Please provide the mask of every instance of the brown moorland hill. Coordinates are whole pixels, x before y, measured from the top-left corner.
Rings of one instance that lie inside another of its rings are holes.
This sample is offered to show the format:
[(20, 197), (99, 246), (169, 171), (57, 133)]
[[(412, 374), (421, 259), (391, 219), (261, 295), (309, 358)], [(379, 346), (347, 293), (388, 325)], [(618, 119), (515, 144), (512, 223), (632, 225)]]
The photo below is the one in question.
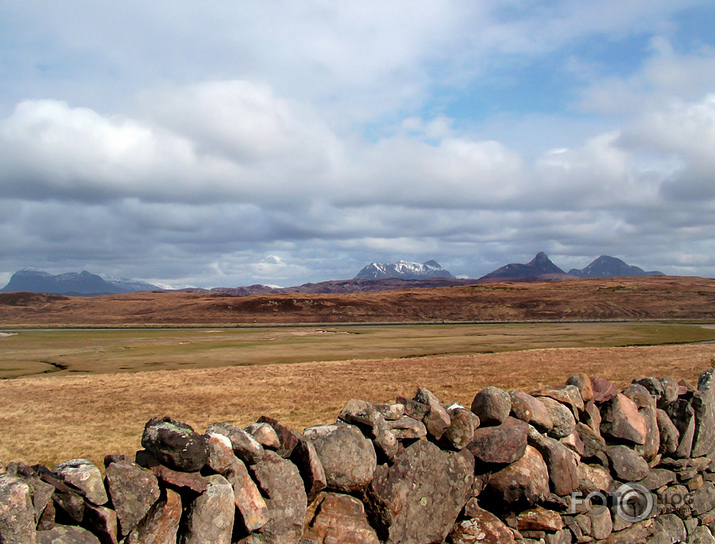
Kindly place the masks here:
[(599, 279), (578, 279), (549, 282), (514, 283), (494, 283), (426, 289), (417, 289), (351, 294), (277, 294), (241, 297), (215, 293), (151, 292), (95, 297), (71, 297), (25, 293), (0, 294), (0, 322), (4, 327), (21, 326), (118, 326), (137, 325), (248, 324), (444, 322), (574, 321), (623, 320), (712, 320), (715, 316), (715, 278), (654, 276)]

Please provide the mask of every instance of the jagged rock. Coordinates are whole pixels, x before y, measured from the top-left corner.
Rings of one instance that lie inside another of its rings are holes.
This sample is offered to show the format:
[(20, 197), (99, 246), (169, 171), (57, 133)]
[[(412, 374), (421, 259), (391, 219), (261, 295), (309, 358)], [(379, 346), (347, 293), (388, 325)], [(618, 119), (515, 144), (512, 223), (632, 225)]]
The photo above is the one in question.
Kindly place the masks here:
[(137, 464), (125, 461), (109, 463), (106, 469), (106, 480), (108, 492), (117, 515), (121, 537), (130, 533), (144, 517), (160, 496), (160, 491), (157, 479), (151, 472), (138, 466)]
[(664, 410), (658, 409), (656, 411), (656, 419), (659, 431), (660, 441), (660, 446), (659, 451), (664, 455), (670, 455), (674, 454), (678, 447), (680, 436), (678, 429)]
[(579, 481), (577, 467), (577, 462), (573, 454), (563, 444), (552, 438), (541, 435), (534, 427), (530, 427), (528, 434), (528, 444), (538, 450), (547, 466), (551, 489), (556, 495), (562, 496), (566, 496), (577, 490), (579, 486)]
[(655, 399), (656, 403), (659, 403), (664, 394), (663, 388), (661, 380), (657, 379), (653, 377), (645, 377), (647, 378), (635, 379), (631, 382), (634, 384), (638, 384), (644, 387), (651, 395)]
[(159, 462), (153, 454), (145, 450), (139, 450), (136, 455), (136, 464), (142, 467), (149, 469), (154, 476), (159, 480), (174, 487), (188, 489), (198, 494), (205, 492), (207, 484), (205, 479), (197, 472), (182, 472), (170, 469)]
[(101, 473), (97, 467), (90, 461), (86, 459), (73, 459), (75, 460), (66, 461), (55, 466), (51, 471), (60, 477), (64, 482), (69, 483), (85, 492), (85, 498), (90, 502), (98, 506), (106, 504), (108, 500)]
[(261, 542), (269, 544), (294, 544), (299, 541), (307, 509), (307, 497), (304, 489), (304, 485), (296, 466), (289, 461), (270, 451), (266, 451), (264, 456), (255, 464), (249, 467), (265, 499), (268, 510), (269, 521), (261, 528), (262, 538)]
[(467, 519), (458, 522), (454, 525), (447, 538), (447, 544), (515, 544), (514, 534), (507, 525), (502, 522), (499, 518), (490, 512), (477, 507), (470, 513)]
[(208, 542), (215, 544), (231, 544), (234, 520), (234, 491), (230, 483), (222, 475), (212, 475), (207, 477), (207, 490), (193, 501), (187, 505), (184, 522), (180, 528), (178, 538), (178, 544), (204, 544)]
[(476, 459), (484, 463), (512, 463), (523, 456), (527, 444), (528, 426), (525, 422), (509, 417), (500, 425), (492, 427), (481, 427), (475, 430), (472, 441), (468, 444), (467, 449), (474, 455)]
[(481, 425), (486, 426), (501, 425), (507, 418), (511, 410), (511, 397), (508, 392), (493, 386), (488, 386), (476, 394), (471, 405), (471, 411), (475, 413), (480, 419)]
[(693, 440), (691, 452), (691, 457), (698, 457), (710, 455), (715, 451), (715, 395), (711, 389), (699, 389), (693, 393), (691, 404), (695, 418), (695, 422)]
[(85, 510), (83, 526), (92, 531), (92, 533), (98, 536), (102, 544), (118, 544), (118, 521), (116, 512), (109, 508), (87, 504)]
[(608, 492), (611, 488), (613, 480), (609, 472), (605, 467), (598, 465), (592, 465), (580, 462), (577, 466), (577, 473), (579, 480), (579, 485), (578, 490), (584, 495), (595, 492)]
[(557, 401), (566, 406), (570, 409), (574, 417), (577, 418), (580, 410), (584, 410), (584, 403), (581, 397), (580, 392), (576, 386), (571, 385), (561, 389), (550, 388), (535, 390), (530, 393), (533, 397), (538, 398), (547, 397)]
[(312, 502), (317, 496), (327, 485), (327, 480), (322, 463), (312, 443), (303, 438), (293, 450), (290, 459), (297, 467), (305, 485), (305, 490), (309, 501)]
[[(632, 544), (649, 542), (649, 538), (655, 534), (658, 528), (656, 527), (653, 518), (636, 523), (624, 529), (612, 533), (604, 542), (607, 544)], [(620, 519), (617, 515), (613, 521)], [(614, 523), (614, 532), (616, 527)]]
[(578, 373), (569, 377), (566, 382), (567, 385), (572, 385), (578, 388), (583, 402), (587, 402), (593, 399), (594, 394), (591, 379), (586, 373)]
[(575, 432), (578, 432), (579, 437), (583, 446), (583, 450), (582, 457), (586, 459), (594, 458), (600, 452), (605, 451), (606, 447), (605, 440), (589, 426), (579, 422), (576, 426)]
[(475, 431), (479, 426), (480, 422), (478, 416), (471, 411), (460, 407), (456, 407), (448, 411), (449, 416), (451, 420), (450, 426), (446, 429), (442, 437), (444, 442), (452, 449), (459, 451), (465, 447), (472, 441)]
[(679, 387), (677, 382), (669, 378), (661, 378), (662, 395), (658, 402), (658, 408), (665, 409), (665, 407), (677, 400), (679, 395)]
[(385, 420), (396, 420), (403, 416), (405, 412), (405, 406), (402, 404), (395, 403), (393, 404), (374, 404), (373, 406), (376, 411), (382, 415)]
[(390, 421), (386, 421), (386, 423), (391, 432), (400, 440), (418, 439), (427, 436), (427, 430), (425, 425), (420, 421), (408, 415), (405, 415), (396, 420)]
[(593, 401), (600, 404), (613, 398), (618, 394), (618, 390), (614, 384), (604, 378), (596, 376), (591, 376), (591, 382), (593, 393)]
[(466, 450), (456, 453), (444, 452), (431, 442), (417, 441), (396, 456), (393, 466), (381, 465), (375, 473), (375, 477), (369, 485), (367, 495), (374, 521), (383, 533), (382, 538), (394, 542), (442, 542), (445, 538), (470, 495), (474, 477), (474, 457)]
[(636, 404), (631, 399), (620, 393), (611, 399), (603, 403), (601, 407), (601, 414), (602, 418), (601, 427), (601, 433), (614, 438), (627, 440), (637, 444), (643, 445), (646, 441), (647, 431), (647, 426), (643, 417), (638, 411)]
[(487, 486), (483, 492), (485, 499), (501, 506), (512, 504), (521, 501), (532, 504), (544, 498), (549, 492), (549, 476), (547, 467), (540, 453), (533, 447), (527, 446), (523, 455), (520, 459), (492, 475), (489, 480)]
[(265, 448), (268, 448), (274, 450), (278, 450), (281, 444), (277, 434), (273, 427), (264, 422), (260, 423), (254, 423), (245, 428), (245, 431), (255, 438), (257, 442)]
[(307, 428), (304, 432), (305, 439), (312, 443), (324, 469), (328, 488), (337, 492), (351, 493), (364, 489), (372, 479), (377, 463), (376, 453), (372, 442), (364, 437), (361, 431), (356, 426), (345, 424), (324, 425)]
[(441, 404), (438, 398), (430, 391), (424, 387), (420, 387), (417, 392), (413, 400), (428, 405), (430, 409), (422, 420), (430, 436), (434, 437), (435, 440), (439, 440), (450, 425), (451, 421), (450, 417), (446, 410)]
[(429, 405), (410, 399), (409, 400), (403, 397), (399, 396), (396, 398), (398, 404), (401, 404), (404, 408), (404, 414), (421, 422), (429, 410)]
[[(690, 506), (694, 517), (705, 513), (715, 508), (715, 485), (711, 482), (706, 482), (703, 486), (693, 492), (689, 496)], [(687, 488), (686, 491), (683, 495), (684, 497), (687, 493)]]
[(687, 540), (688, 544), (715, 544), (715, 538), (713, 534), (709, 528), (704, 526), (698, 526), (693, 529), (689, 536)]
[(35, 534), (35, 516), (29, 486), (19, 478), (11, 474), (0, 474), (0, 542), (11, 544), (26, 544), (35, 543), (36, 539)]
[(237, 459), (232, 467), (223, 474), (232, 486), (234, 495), (233, 499), (243, 526), (249, 533), (257, 530), (264, 526), (269, 520), (269, 512), (267, 504), (256, 484), (251, 478), (245, 465), (242, 461)]
[(129, 535), (126, 540), (126, 544), (176, 544), (178, 531), (182, 513), (182, 503), (180, 495), (171, 489), (166, 489), (164, 497), (154, 505), (148, 514), (142, 521)]
[(267, 423), (274, 429), (279, 439), (280, 445), (276, 453), (282, 457), (288, 459), (291, 455), (293, 450), (302, 439), (302, 435), (296, 431), (279, 423), (276, 419), (266, 416), (262, 416), (258, 419), (258, 423)]
[(615, 476), (620, 480), (626, 482), (633, 482), (641, 480), (647, 476), (649, 472), (649, 467), (646, 461), (632, 449), (626, 446), (620, 445), (607, 448), (607, 452), (608, 457), (611, 462), (611, 466)]
[(524, 511), (523, 511), (516, 516), (517, 529), (520, 531), (528, 530), (543, 531), (548, 531), (553, 532), (561, 530), (563, 526), (561, 515), (557, 512), (538, 506)]
[(363, 430), (373, 441), (377, 449), (386, 459), (391, 460), (397, 452), (399, 446), (398, 445), (397, 437), (391, 431), (382, 414), (376, 410), (373, 404), (362, 400), (354, 399), (350, 399), (346, 404), (339, 415), (339, 419), (347, 423), (355, 425)]
[[(37, 544), (100, 544), (100, 540), (90, 532), (80, 527), (56, 525), (53, 529), (46, 531), (38, 531), (36, 538)], [(34, 538), (31, 542), (35, 542)]]
[(545, 405), (532, 396), (522, 391), (517, 390), (510, 393), (511, 401), (511, 412), (513, 416), (534, 426), (541, 432), (548, 432), (552, 430), (554, 424)]
[(676, 481), (676, 475), (674, 471), (662, 468), (652, 468), (646, 478), (645, 478), (639, 482), (650, 490), (653, 491), (658, 489), (665, 485)]
[(308, 509), (303, 534), (299, 544), (380, 544), (377, 535), (367, 519), (362, 502), (349, 495), (322, 492), (312, 503)]
[(660, 448), (660, 434), (657, 422), (656, 401), (644, 386), (634, 383), (624, 390), (623, 394), (634, 402), (646, 425), (646, 433), (645, 442), (642, 447), (636, 447), (636, 450), (648, 461), (652, 461), (656, 456)]
[(576, 428), (573, 433), (563, 438), (558, 441), (571, 451), (575, 455), (577, 462), (581, 459), (585, 452), (585, 446), (583, 442), (580, 437), (580, 434)]
[(715, 368), (709, 368), (702, 372), (699, 378), (697, 386), (697, 390), (710, 390), (715, 382)]
[(207, 466), (217, 473), (223, 475), (234, 467), (238, 459), (235, 457), (230, 439), (224, 435), (217, 433), (207, 433), (208, 457)]
[(543, 404), (547, 411), (553, 423), (552, 429), (548, 432), (549, 436), (558, 439), (565, 437), (572, 433), (576, 425), (576, 421), (572, 411), (560, 402), (546, 396), (537, 398), (537, 401)]
[(171, 468), (186, 472), (193, 472), (198, 471), (206, 464), (208, 457), (207, 436), (198, 434), (188, 424), (166, 417), (162, 419), (153, 418), (146, 423), (141, 442), (142, 447), (152, 453), (157, 459)]
[(677, 448), (673, 456), (679, 458), (685, 458), (690, 457), (695, 429), (695, 418), (693, 408), (687, 400), (683, 399), (678, 399), (667, 406), (665, 411), (678, 430), (680, 436), (680, 440)]
[(42, 515), (47, 506), (51, 504), (53, 494), (55, 490), (54, 486), (41, 480), (37, 473), (33, 468), (21, 463), (9, 463), (7, 469), (7, 473), (12, 476), (15, 476), (29, 486), (36, 522), (39, 522)]
[(243, 429), (237, 426), (226, 423), (214, 424), (208, 427), (206, 433), (209, 434), (214, 433), (221, 434), (228, 437), (232, 444), (235, 456), (248, 465), (254, 464), (261, 459), (264, 453), (263, 447), (248, 433)]

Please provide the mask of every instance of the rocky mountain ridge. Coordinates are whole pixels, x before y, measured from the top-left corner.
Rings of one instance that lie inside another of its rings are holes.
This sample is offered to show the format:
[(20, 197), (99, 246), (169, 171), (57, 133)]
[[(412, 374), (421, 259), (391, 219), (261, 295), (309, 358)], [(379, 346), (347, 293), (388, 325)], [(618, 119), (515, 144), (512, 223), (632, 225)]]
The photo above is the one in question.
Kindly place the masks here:
[(105, 279), (98, 275), (85, 271), (79, 273), (73, 272), (56, 275), (34, 269), (23, 269), (14, 273), (9, 282), (0, 292), (29, 292), (76, 296), (89, 296), (113, 294), (124, 294), (136, 292), (161, 289), (154, 285), (140, 281), (125, 279), (113, 280)]
[(430, 278), (455, 278), (450, 272), (444, 269), (435, 260), (430, 260), (424, 263), (419, 263), (400, 260), (396, 263), (371, 263), (360, 270), (355, 279), (371, 280), (382, 279), (395, 278), (407, 280), (418, 280)]
[(583, 269), (571, 269), (568, 274), (582, 278), (625, 277), (637, 277), (644, 276), (663, 275), (663, 273), (658, 271), (645, 271), (639, 267), (635, 266), (629, 265), (620, 259), (609, 256), (603, 255), (596, 259)]

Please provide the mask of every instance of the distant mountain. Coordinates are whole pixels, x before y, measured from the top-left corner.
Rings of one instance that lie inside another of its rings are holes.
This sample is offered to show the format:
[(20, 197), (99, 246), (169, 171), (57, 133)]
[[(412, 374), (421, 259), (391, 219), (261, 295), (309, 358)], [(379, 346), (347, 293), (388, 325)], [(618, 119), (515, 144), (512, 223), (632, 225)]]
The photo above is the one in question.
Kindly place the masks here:
[(144, 282), (126, 279), (114, 280), (105, 280), (101, 276), (85, 271), (78, 273), (74, 272), (57, 275), (52, 275), (46, 272), (28, 269), (24, 269), (14, 273), (9, 282), (0, 292), (28, 292), (67, 295), (79, 295), (83, 296), (132, 293), (133, 292), (159, 290), (157, 286)]
[(539, 252), (532, 261), (526, 264), (514, 263), (508, 264), (480, 278), (480, 280), (501, 279), (520, 279), (524, 280), (537, 279), (563, 279), (568, 276), (564, 271), (551, 262), (547, 255), (543, 252)]
[(422, 264), (413, 262), (401, 261), (394, 263), (371, 263), (360, 270), (355, 279), (370, 280), (396, 278), (406, 280), (419, 280), (433, 278), (445, 278), (454, 279), (455, 277), (448, 271), (444, 269), (433, 259)]
[(602, 255), (596, 259), (583, 269), (571, 269), (568, 274), (582, 278), (626, 277), (629, 276), (648, 276), (663, 275), (663, 273), (658, 271), (646, 271), (636, 266), (629, 265), (620, 259), (609, 256)]

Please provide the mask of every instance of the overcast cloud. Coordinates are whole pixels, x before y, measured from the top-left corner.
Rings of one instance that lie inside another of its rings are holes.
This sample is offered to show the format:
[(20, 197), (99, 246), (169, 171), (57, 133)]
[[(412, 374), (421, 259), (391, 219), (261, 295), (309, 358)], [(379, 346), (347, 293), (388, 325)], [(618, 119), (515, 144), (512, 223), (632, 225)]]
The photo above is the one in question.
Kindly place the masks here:
[(642, 267), (674, 274), (715, 275), (715, 6), (709, 0), (649, 0), (585, 2), (479, 1), (261, 1), (51, 2), (0, 2), (0, 284), (19, 268), (32, 267), (56, 273), (86, 269), (107, 276), (137, 278), (173, 286), (233, 286), (260, 283), (284, 285), (351, 277), (369, 261), (436, 260), (455, 274), (476, 278), (508, 262), (526, 262), (543, 249), (561, 268), (582, 267), (603, 253)]

